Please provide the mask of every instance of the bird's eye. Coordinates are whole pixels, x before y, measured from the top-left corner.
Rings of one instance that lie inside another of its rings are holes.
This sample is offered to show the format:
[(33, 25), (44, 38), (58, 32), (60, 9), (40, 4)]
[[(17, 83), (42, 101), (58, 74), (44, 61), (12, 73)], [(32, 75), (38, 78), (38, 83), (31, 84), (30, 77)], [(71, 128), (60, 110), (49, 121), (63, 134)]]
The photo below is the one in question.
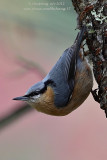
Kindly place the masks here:
[(31, 97), (37, 95), (37, 94), (38, 93), (34, 92), (30, 94)]

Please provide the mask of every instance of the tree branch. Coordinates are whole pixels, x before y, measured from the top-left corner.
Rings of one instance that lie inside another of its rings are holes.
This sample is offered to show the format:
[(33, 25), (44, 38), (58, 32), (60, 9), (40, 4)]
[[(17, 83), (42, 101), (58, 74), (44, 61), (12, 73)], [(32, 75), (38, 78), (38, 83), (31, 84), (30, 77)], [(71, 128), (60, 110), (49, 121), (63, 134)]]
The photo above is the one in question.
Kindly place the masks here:
[(10, 124), (12, 123), (23, 115), (24, 115), (30, 111), (31, 111), (34, 109), (32, 108), (28, 105), (22, 105), (24, 106), (16, 107), (18, 108), (9, 112), (11, 113), (8, 113), (4, 116), (0, 118), (0, 132), (1, 130), (2, 129), (6, 127)]
[(106, 116), (107, 118), (107, 1), (105, 0), (94, 0), (96, 1), (88, 0), (72, 0), (72, 2), (74, 6), (75, 11), (77, 12), (78, 16), (77, 21), (78, 19), (77, 26), (79, 28), (81, 28), (82, 25), (85, 24), (87, 28), (86, 42), (92, 57), (93, 65), (93, 70), (95, 79), (98, 85), (98, 95), (97, 95), (100, 101), (100, 106), (104, 111), (105, 109)]
[[(24, 115), (29, 112), (33, 110), (33, 108), (26, 104), (27, 105), (23, 105), (17, 107), (17, 109), (15, 105), (12, 110), (4, 116), (2, 117), (0, 117), (0, 131), (7, 126), (12, 123), (23, 115)], [(36, 75), (38, 73), (41, 78), (44, 78), (46, 74), (44, 70), (43, 68), (42, 70), (42, 67), (35, 63), (33, 63), (33, 62), (26, 59), (22, 57), (20, 57), (17, 61), (19, 64), (21, 66), (27, 70), (33, 71)]]

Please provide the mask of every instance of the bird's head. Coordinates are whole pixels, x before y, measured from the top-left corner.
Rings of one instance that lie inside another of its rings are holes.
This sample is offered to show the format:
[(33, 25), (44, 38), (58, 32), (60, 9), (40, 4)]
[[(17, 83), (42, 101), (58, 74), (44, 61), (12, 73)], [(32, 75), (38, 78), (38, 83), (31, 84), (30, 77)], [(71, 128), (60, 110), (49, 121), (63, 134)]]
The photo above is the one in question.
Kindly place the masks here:
[(12, 99), (15, 100), (24, 101), (31, 105), (31, 106), (35, 108), (39, 111), (42, 112), (46, 112), (44, 113), (48, 112), (44, 110), (49, 110), (47, 109), (48, 107), (49, 106), (54, 104), (54, 94), (53, 87), (55, 87), (55, 85), (53, 81), (51, 80), (49, 80), (45, 82), (41, 81), (35, 84), (31, 87), (28, 90), (25, 94), (26, 95), (14, 98)]

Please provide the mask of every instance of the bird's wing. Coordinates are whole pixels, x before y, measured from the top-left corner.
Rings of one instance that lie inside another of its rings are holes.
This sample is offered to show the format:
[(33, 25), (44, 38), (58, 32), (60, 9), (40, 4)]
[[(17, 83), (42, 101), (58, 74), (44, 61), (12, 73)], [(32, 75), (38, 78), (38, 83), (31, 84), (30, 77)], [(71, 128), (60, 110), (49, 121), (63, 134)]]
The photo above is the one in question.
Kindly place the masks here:
[(71, 45), (73, 46), (65, 50), (63, 55), (62, 58), (63, 63), (65, 58), (64, 69), (64, 74), (65, 78), (68, 82), (69, 86), (71, 90), (72, 91), (74, 87), (74, 82), (75, 78), (76, 68), (77, 59), (79, 55), (79, 52), (83, 37), (85, 30), (86, 32), (86, 28), (84, 25), (81, 30), (78, 34), (73, 45)]
[(65, 79), (68, 83), (70, 87), (71, 90), (73, 90), (74, 82), (75, 78), (76, 66), (77, 57), (74, 53), (74, 47), (73, 46), (69, 48), (68, 48), (63, 55), (65, 55), (63, 57), (64, 67), (63, 65), (64, 69), (64, 75)]
[(43, 81), (47, 81), (47, 79), (50, 79), (54, 81), (56, 85), (56, 87), (54, 87), (55, 97), (55, 105), (59, 107), (61, 107), (66, 106), (66, 105), (68, 102), (70, 97), (71, 97), (74, 87), (76, 68), (77, 59), (79, 55), (79, 52), (81, 44), (83, 37), (84, 31), (85, 33), (85, 28), (83, 27), (81, 31), (79, 33), (73, 45), (64, 51), (64, 52), (60, 58), (49, 73), (44, 79)]

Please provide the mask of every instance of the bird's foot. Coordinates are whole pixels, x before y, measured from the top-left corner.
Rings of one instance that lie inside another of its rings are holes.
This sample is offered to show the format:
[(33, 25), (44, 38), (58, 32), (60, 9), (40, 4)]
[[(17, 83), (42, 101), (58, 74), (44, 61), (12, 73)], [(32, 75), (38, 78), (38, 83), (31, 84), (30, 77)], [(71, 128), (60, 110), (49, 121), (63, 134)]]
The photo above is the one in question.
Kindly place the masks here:
[(94, 89), (96, 90), (91, 90), (92, 95), (95, 101), (99, 103), (100, 103), (100, 98), (97, 92), (98, 89)]

